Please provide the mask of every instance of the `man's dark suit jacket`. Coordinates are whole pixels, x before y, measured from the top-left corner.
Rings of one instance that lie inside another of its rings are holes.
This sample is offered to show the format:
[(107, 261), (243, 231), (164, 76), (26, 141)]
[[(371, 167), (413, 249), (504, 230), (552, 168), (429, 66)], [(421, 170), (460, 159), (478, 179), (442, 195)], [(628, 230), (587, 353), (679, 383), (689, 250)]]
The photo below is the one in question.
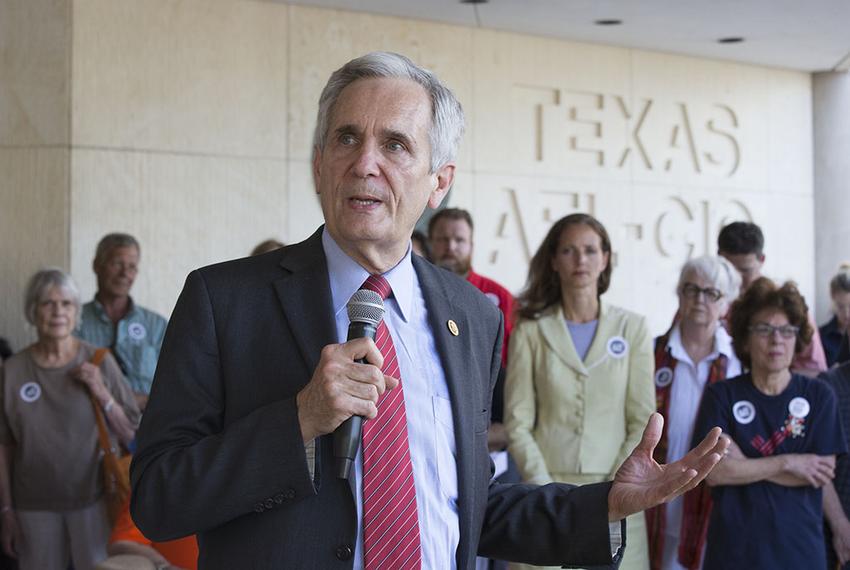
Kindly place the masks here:
[[(296, 394), (310, 380), (324, 346), (338, 342), (320, 230), (306, 241), (260, 256), (227, 262), (191, 272), (169, 323), (148, 406), (138, 433), (138, 446), (132, 467), (132, 516), (142, 531), (156, 542), (198, 533), (201, 568), (351, 569), (357, 522), (351, 484), (333, 476), (332, 436), (316, 439), (316, 470), (311, 480), (297, 417)], [(459, 491), (460, 540), (456, 555), (458, 569), (473, 569), (475, 555), (545, 564), (607, 565), (611, 563), (607, 514), (608, 483), (577, 488), (562, 485), (536, 486), (491, 484), (487, 439), (491, 393), (501, 364), (501, 314), (478, 290), (454, 275), (414, 255), (413, 262), (424, 295), (435, 340), (450, 390), (455, 421)], [(446, 324), (452, 318), (461, 332), (453, 337)]]

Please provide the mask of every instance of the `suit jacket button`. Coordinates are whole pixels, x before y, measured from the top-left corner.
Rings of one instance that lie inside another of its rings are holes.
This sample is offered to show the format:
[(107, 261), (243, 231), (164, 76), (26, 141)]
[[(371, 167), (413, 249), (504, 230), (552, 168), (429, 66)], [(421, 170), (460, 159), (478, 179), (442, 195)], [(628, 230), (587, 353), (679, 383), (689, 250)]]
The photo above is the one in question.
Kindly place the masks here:
[(263, 504), (261, 503), (255, 504), (254, 511), (258, 513), (262, 513), (265, 510)]
[(285, 491), (284, 496), (285, 499), (290, 500), (294, 499), (296, 496), (296, 492), (294, 489), (290, 488)]
[(335, 554), (337, 559), (345, 561), (351, 559), (353, 555), (353, 552), (350, 546), (339, 546), (336, 550)]
[(273, 499), (269, 498), (265, 500), (264, 505), (266, 509), (270, 509), (274, 507), (274, 503)]
[(274, 501), (278, 504), (282, 504), (284, 498), (283, 494), (279, 493), (274, 496)]

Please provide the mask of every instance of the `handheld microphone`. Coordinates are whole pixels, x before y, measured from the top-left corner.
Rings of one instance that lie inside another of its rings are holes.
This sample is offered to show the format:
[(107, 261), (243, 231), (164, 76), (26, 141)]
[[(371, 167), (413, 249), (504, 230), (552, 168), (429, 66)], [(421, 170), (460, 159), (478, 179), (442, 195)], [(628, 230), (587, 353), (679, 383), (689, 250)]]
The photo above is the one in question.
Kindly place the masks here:
[[(350, 322), (348, 330), (347, 341), (359, 338), (368, 338), (375, 339), (377, 328), (383, 317), (384, 311), (384, 305), (381, 296), (376, 292), (366, 289), (360, 289), (353, 294), (347, 305), (347, 310)], [(351, 467), (355, 459), (358, 447), (360, 446), (363, 416), (351, 416), (340, 425), (334, 432), (333, 444), (336, 475), (342, 479), (348, 479)], [(366, 359), (358, 359), (357, 363), (367, 363)]]

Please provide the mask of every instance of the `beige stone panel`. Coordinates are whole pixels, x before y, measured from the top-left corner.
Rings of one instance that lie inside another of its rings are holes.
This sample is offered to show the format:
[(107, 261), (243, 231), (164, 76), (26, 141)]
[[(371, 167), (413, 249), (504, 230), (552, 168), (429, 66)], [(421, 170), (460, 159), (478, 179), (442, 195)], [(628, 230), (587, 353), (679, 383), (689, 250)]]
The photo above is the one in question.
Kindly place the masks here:
[[(645, 230), (644, 244), (629, 257), (636, 262), (634, 286), (637, 301), (647, 300), (650, 308), (655, 301), (663, 316), (669, 311), (668, 305), (675, 309), (675, 299), (669, 303), (657, 300), (674, 290), (682, 264), (688, 259), (702, 255), (716, 255), (717, 237), (721, 228), (732, 221), (749, 221), (758, 224), (764, 232), (766, 261), (762, 272), (767, 276), (779, 279), (794, 278), (808, 295), (813, 283), (813, 251), (812, 202), (805, 196), (778, 193), (767, 194), (760, 190), (750, 191), (695, 188), (673, 188), (657, 185), (636, 184), (633, 191), (633, 218), (641, 221)], [(659, 328), (665, 325), (655, 311), (652, 320)]]
[(628, 258), (623, 258), (624, 265), (632, 265), (631, 298), (623, 297), (623, 304), (648, 316), (654, 335), (663, 332), (669, 324), (676, 307), (675, 288), (682, 264), (691, 257), (716, 254), (716, 240), (721, 227), (733, 221), (754, 221), (764, 230), (766, 244), (764, 274), (777, 279), (793, 278), (806, 296), (812, 295), (813, 273), (811, 260), (813, 256), (812, 202), (807, 197), (787, 194), (766, 194), (761, 191), (749, 191), (691, 188), (674, 193), (667, 186), (635, 185), (633, 201), (633, 219), (641, 221), (645, 229), (645, 239), (639, 244), (634, 244)]
[(289, 161), (288, 176), (288, 202), (289, 206), (286, 213), (288, 222), (287, 243), (293, 243), (300, 242), (313, 234), (320, 225), (324, 223), (319, 197), (315, 190), (313, 179), (311, 162), (307, 161)]
[(615, 179), (628, 177), (628, 172), (616, 165), (626, 143), (627, 127), (620, 99), (628, 94), (630, 82), (629, 53), (626, 49), (568, 42), (503, 32), (476, 30), (475, 35), (475, 64), (474, 163), (477, 171), (513, 175), (553, 175), (590, 176)]
[[(444, 200), (443, 206), (448, 207), (465, 209), (474, 214), (476, 207), (476, 194), (475, 190), (476, 186), (476, 176), (473, 172), (464, 170), (456, 170), (453, 184), (450, 192)], [(427, 216), (429, 211), (427, 208), (425, 213)]]
[(810, 74), (782, 71), (775, 71), (770, 74), (767, 105), (769, 136), (768, 154), (769, 174), (769, 187), (771, 191), (808, 196), (813, 196), (814, 192), (813, 155), (814, 157), (813, 133), (812, 79)]
[(757, 221), (761, 218), (766, 198), (762, 192), (746, 192), (699, 188), (678, 189), (659, 185), (636, 184), (633, 191), (633, 218), (643, 226), (644, 239), (638, 244), (633, 244), (624, 265), (628, 265), (631, 279), (628, 286), (631, 291), (630, 298), (623, 297), (623, 305), (647, 316), (651, 332), (656, 336), (669, 328), (678, 303), (675, 291), (682, 265), (690, 258), (706, 255), (715, 255), (717, 234), (723, 225), (736, 220)]
[(286, 127), (288, 54), (287, 7), (281, 4), (243, 0), (74, 0), (73, 121), (74, 145), (282, 158), (286, 156)]
[(765, 201), (761, 216), (765, 238), (765, 256), (764, 275), (780, 281), (791, 279), (795, 281), (809, 304), (809, 308), (813, 313), (817, 297), (828, 297), (828, 291), (815, 291), (814, 260), (815, 245), (814, 232), (814, 205), (810, 197), (797, 194), (775, 194)]
[(34, 332), (26, 322), (23, 313), (23, 297), (27, 281), (34, 272), (46, 266), (56, 266), (67, 270), (69, 265), (68, 185), (69, 153), (63, 149), (16, 149), (0, 148), (0, 252), (0, 336), (6, 337), (17, 351), (34, 339)]
[(71, 23), (71, 0), (4, 0), (0, 5), (0, 145), (13, 146), (54, 145), (69, 144), (69, 95)]
[[(674, 184), (708, 188), (767, 189), (768, 172), (772, 167), (768, 153), (771, 117), (768, 108), (772, 80), (778, 73), (768, 69), (731, 63), (632, 50), (632, 76), (633, 86), (631, 104), (635, 112), (630, 124), (635, 151), (631, 165), (635, 181), (656, 184)], [(791, 81), (789, 86), (795, 91), (799, 89), (798, 81)]]
[(127, 232), (137, 237), (143, 250), (140, 271), (132, 293), (140, 303), (166, 315), (170, 314), (188, 272), (200, 266), (248, 255), (256, 244), (270, 237), (287, 239), (286, 162), (276, 160), (230, 159), (98, 150), (75, 150), (73, 154), (72, 223), (71, 267), (85, 298), (93, 297), (97, 283), (90, 267), (97, 241), (108, 232)]
[[(401, 53), (434, 72), (455, 94), (461, 102), (468, 117), (473, 114), (472, 74), (472, 30), (468, 28), (367, 14), (292, 6), (290, 10), (291, 55), (290, 112), (290, 159), (305, 160), (310, 159), (319, 95), (331, 73), (351, 59), (372, 51), (385, 50)], [(457, 166), (470, 169), (471, 155), (467, 144), (462, 144)], [(472, 129), (468, 119), (466, 140), (471, 141)]]

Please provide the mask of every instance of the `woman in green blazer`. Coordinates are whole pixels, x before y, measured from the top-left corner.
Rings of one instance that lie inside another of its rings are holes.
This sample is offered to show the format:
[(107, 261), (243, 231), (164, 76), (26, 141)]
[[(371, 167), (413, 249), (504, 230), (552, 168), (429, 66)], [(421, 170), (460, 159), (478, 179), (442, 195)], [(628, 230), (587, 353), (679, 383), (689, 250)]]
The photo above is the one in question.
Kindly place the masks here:
[[(644, 425), (655, 409), (651, 339), (644, 317), (600, 301), (600, 297), (609, 287), (611, 272), (610, 259), (611, 243), (602, 223), (587, 214), (572, 214), (555, 223), (531, 261), (526, 289), (519, 298), (519, 319), (510, 342), (505, 397), (505, 422), (509, 435), (509, 449), (525, 481), (541, 485), (555, 481), (579, 484), (609, 480), (640, 439)], [(621, 569), (648, 569), (648, 553), (643, 513), (628, 518), (627, 546)]]

